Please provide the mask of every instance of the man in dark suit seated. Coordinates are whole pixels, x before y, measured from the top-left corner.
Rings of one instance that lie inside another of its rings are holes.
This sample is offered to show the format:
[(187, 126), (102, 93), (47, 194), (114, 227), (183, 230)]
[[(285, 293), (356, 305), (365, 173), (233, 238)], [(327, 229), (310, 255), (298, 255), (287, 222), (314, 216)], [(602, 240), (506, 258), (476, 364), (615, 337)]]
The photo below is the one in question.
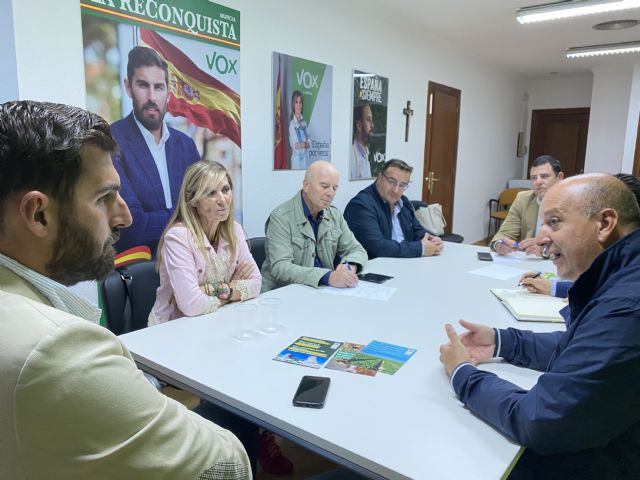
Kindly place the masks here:
[(118, 252), (140, 245), (147, 245), (155, 253), (158, 241), (174, 209), (185, 171), (191, 164), (201, 158), (192, 139), (183, 133), (170, 127), (164, 121), (169, 98), (168, 65), (153, 49), (138, 46), (129, 51), (125, 88), (133, 103), (133, 113), (111, 125), (111, 129), (121, 152), (112, 158), (122, 184), (121, 194), (132, 214), (133, 222), (131, 226), (122, 230), (121, 237), (115, 246)]
[[(548, 251), (561, 277), (576, 281), (570, 293), (568, 306), (560, 311), (566, 322), (566, 332), (535, 333), (514, 328), (496, 329), (460, 320), (467, 332), (459, 337), (451, 325), (446, 325), (449, 343), (440, 347), (440, 358), (451, 378), (451, 384), (460, 400), (471, 412), (526, 449), (511, 475), (510, 479), (603, 479), (640, 478), (640, 294), (640, 209), (631, 192), (619, 179), (603, 174), (573, 176), (552, 186), (545, 195), (540, 208), (543, 223), (535, 239), (538, 246)], [(511, 364), (542, 371), (535, 385), (528, 390), (475, 367), (496, 357), (500, 357)]]
[(443, 244), (441, 239), (428, 233), (417, 219), (411, 202), (403, 193), (408, 188), (413, 167), (401, 160), (393, 159), (385, 163), (375, 182), (358, 193), (347, 205), (344, 216), (353, 234), (366, 250), (370, 259), (378, 257), (414, 257), (438, 255), (442, 250)]

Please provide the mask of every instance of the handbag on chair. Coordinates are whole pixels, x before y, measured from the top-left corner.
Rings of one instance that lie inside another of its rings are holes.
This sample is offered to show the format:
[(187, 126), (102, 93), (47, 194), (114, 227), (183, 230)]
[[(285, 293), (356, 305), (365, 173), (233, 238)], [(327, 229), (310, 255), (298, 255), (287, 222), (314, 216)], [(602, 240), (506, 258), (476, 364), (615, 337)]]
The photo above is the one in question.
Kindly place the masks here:
[(417, 218), (426, 230), (433, 235), (442, 236), (447, 223), (444, 217), (441, 204), (434, 203), (424, 207), (418, 208), (415, 213)]

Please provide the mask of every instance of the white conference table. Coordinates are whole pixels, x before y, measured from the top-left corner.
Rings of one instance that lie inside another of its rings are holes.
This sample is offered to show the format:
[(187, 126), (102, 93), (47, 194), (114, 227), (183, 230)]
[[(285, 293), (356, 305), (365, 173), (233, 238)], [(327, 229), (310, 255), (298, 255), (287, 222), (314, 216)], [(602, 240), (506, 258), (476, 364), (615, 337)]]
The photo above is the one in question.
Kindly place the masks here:
[[(515, 327), (541, 331), (559, 330), (563, 325), (516, 321), (490, 292), (489, 288), (515, 288), (518, 277), (502, 280), (471, 274), (470, 270), (495, 265), (547, 272), (556, 271), (551, 262), (538, 259), (510, 260), (506, 263), (478, 261), (475, 254), (487, 248), (447, 242), (442, 256), (416, 259), (375, 259), (367, 265), (366, 271), (394, 276), (384, 286), (398, 287), (389, 302), (328, 294), (306, 286), (292, 285), (262, 295), (281, 299), (280, 319), (283, 329), (275, 335), (258, 334), (253, 341), (241, 342), (231, 338), (236, 313), (228, 305), (213, 314), (176, 320), (121, 336), (140, 368), (226, 408), (370, 478), (411, 479), (431, 478), (497, 479), (503, 476), (519, 451), (519, 447), (472, 414), (456, 399), (439, 359), (439, 346), (447, 341), (443, 325), (447, 322), (456, 323), (460, 318), (499, 327)], [(394, 375), (377, 374), (374, 378), (322, 368), (318, 370), (271, 360), (280, 352), (301, 336), (367, 344), (375, 340), (416, 348), (418, 352)], [(331, 384), (324, 409), (317, 410), (292, 406), (292, 398), (302, 375), (331, 376)], [(538, 373), (501, 362), (481, 366), (526, 388), (535, 383)]]

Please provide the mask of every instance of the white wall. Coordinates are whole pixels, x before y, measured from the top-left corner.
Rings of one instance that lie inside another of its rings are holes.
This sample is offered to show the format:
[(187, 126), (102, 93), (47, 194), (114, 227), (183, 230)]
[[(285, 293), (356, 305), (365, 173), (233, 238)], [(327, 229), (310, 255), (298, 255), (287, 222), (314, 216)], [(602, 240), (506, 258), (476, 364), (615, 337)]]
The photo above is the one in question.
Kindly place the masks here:
[(529, 104), (530, 110), (539, 109), (568, 108), (574, 108), (589, 107), (591, 101), (591, 97), (593, 85), (593, 75), (573, 77), (560, 77), (556, 76), (545, 78), (532, 79), (528, 82)]
[(2, 65), (2, 74), (0, 84), (0, 103), (17, 98), (19, 94), (16, 64), (15, 43), (13, 23), (13, 9), (11, 0), (0, 0), (0, 45), (3, 45), (0, 49), (0, 65)]
[[(272, 87), (270, 83), (271, 54), (273, 50), (330, 64), (334, 66), (332, 146), (333, 161), (341, 173), (341, 185), (335, 204), (342, 209), (349, 199), (369, 182), (348, 182), (348, 151), (350, 138), (351, 70), (356, 68), (388, 76), (390, 80), (387, 156), (402, 158), (415, 166), (414, 183), (407, 193), (410, 198), (420, 198), (425, 131), (426, 92), (429, 79), (462, 90), (456, 193), (453, 229), (469, 242), (485, 237), (488, 200), (503, 188), (507, 180), (520, 175), (521, 161), (515, 158), (515, 147), (521, 112), (520, 98), (525, 90), (524, 79), (465, 52), (453, 50), (447, 42), (431, 36), (408, 18), (396, 18), (387, 12), (370, 11), (365, 0), (346, 2), (334, 0), (305, 4), (302, 14), (299, 1), (281, 0), (276, 4), (257, 0), (236, 0), (220, 2), (241, 12), (241, 77), (244, 203), (245, 227), (250, 236), (262, 235), (265, 218), (276, 205), (293, 195), (302, 182), (302, 172), (272, 172), (273, 120), (271, 109)], [(81, 106), (85, 104), (79, 0), (32, 0), (25, 2), (14, 0), (15, 36), (20, 97), (63, 102)], [(411, 126), (410, 142), (404, 143), (404, 117), (401, 110), (410, 99), (415, 111)], [(321, 29), (295, 27), (302, 19), (302, 26), (323, 25)]]
[[(331, 64), (334, 68), (332, 148), (333, 161), (341, 173), (341, 184), (335, 204), (342, 209), (351, 197), (367, 185), (368, 181), (348, 182), (348, 155), (350, 138), (351, 72), (353, 68), (388, 76), (390, 80), (387, 138), (387, 158), (402, 158), (416, 167), (413, 177), (414, 183), (406, 193), (411, 198), (420, 198), (425, 131), (427, 85), (430, 80), (460, 89), (462, 93), (455, 208), (453, 229), (470, 242), (486, 236), (487, 203), (519, 169), (519, 163), (515, 158), (515, 146), (519, 113), (519, 99), (524, 89), (523, 80), (469, 55), (452, 50), (444, 41), (431, 37), (423, 29), (411, 25), (411, 19), (390, 17), (387, 12), (369, 12), (364, 1), (342, 2), (332, 0), (305, 5), (302, 21), (324, 26), (318, 33), (284, 27), (298, 24), (301, 16), (299, 2), (280, 0), (275, 17), (273, 3), (254, 0), (239, 0), (226, 4), (241, 11), (242, 33), (242, 108), (244, 189), (245, 225), (251, 236), (261, 234), (264, 221), (275, 205), (291, 197), (302, 181), (303, 172), (271, 172), (273, 122), (271, 112), (272, 86), (265, 80), (270, 69), (270, 54), (273, 50)], [(401, 110), (410, 99), (415, 112), (411, 125), (409, 143), (404, 142), (404, 117)], [(384, 37), (373, 32), (385, 32)]]
[[(532, 111), (543, 109), (578, 108), (590, 107), (593, 87), (593, 75), (575, 77), (564, 77), (552, 76), (530, 80), (527, 87), (528, 101), (526, 121), (525, 138), (526, 145), (530, 148), (531, 125)], [(522, 178), (528, 178), (528, 153), (523, 157), (522, 172)]]
[(20, 99), (27, 99), (43, 101), (47, 100), (85, 107), (85, 87), (79, 0), (64, 0), (52, 2), (45, 0), (24, 1), (20, 0), (13, 0), (15, 43)]
[(629, 111), (629, 105), (634, 67), (632, 63), (622, 62), (613, 63), (599, 66), (593, 69), (594, 79), (585, 164), (585, 172), (617, 173), (621, 170), (622, 164)]

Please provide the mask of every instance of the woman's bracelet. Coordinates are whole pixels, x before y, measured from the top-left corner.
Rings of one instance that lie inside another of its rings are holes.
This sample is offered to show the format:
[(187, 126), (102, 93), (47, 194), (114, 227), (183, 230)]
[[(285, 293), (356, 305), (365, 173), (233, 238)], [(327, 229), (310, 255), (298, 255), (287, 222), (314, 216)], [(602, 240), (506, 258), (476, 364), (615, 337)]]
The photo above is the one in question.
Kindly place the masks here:
[(226, 282), (218, 282), (214, 284), (207, 282), (203, 285), (204, 290), (207, 295), (216, 297), (223, 300), (229, 300), (233, 294), (233, 290), (230, 284)]

